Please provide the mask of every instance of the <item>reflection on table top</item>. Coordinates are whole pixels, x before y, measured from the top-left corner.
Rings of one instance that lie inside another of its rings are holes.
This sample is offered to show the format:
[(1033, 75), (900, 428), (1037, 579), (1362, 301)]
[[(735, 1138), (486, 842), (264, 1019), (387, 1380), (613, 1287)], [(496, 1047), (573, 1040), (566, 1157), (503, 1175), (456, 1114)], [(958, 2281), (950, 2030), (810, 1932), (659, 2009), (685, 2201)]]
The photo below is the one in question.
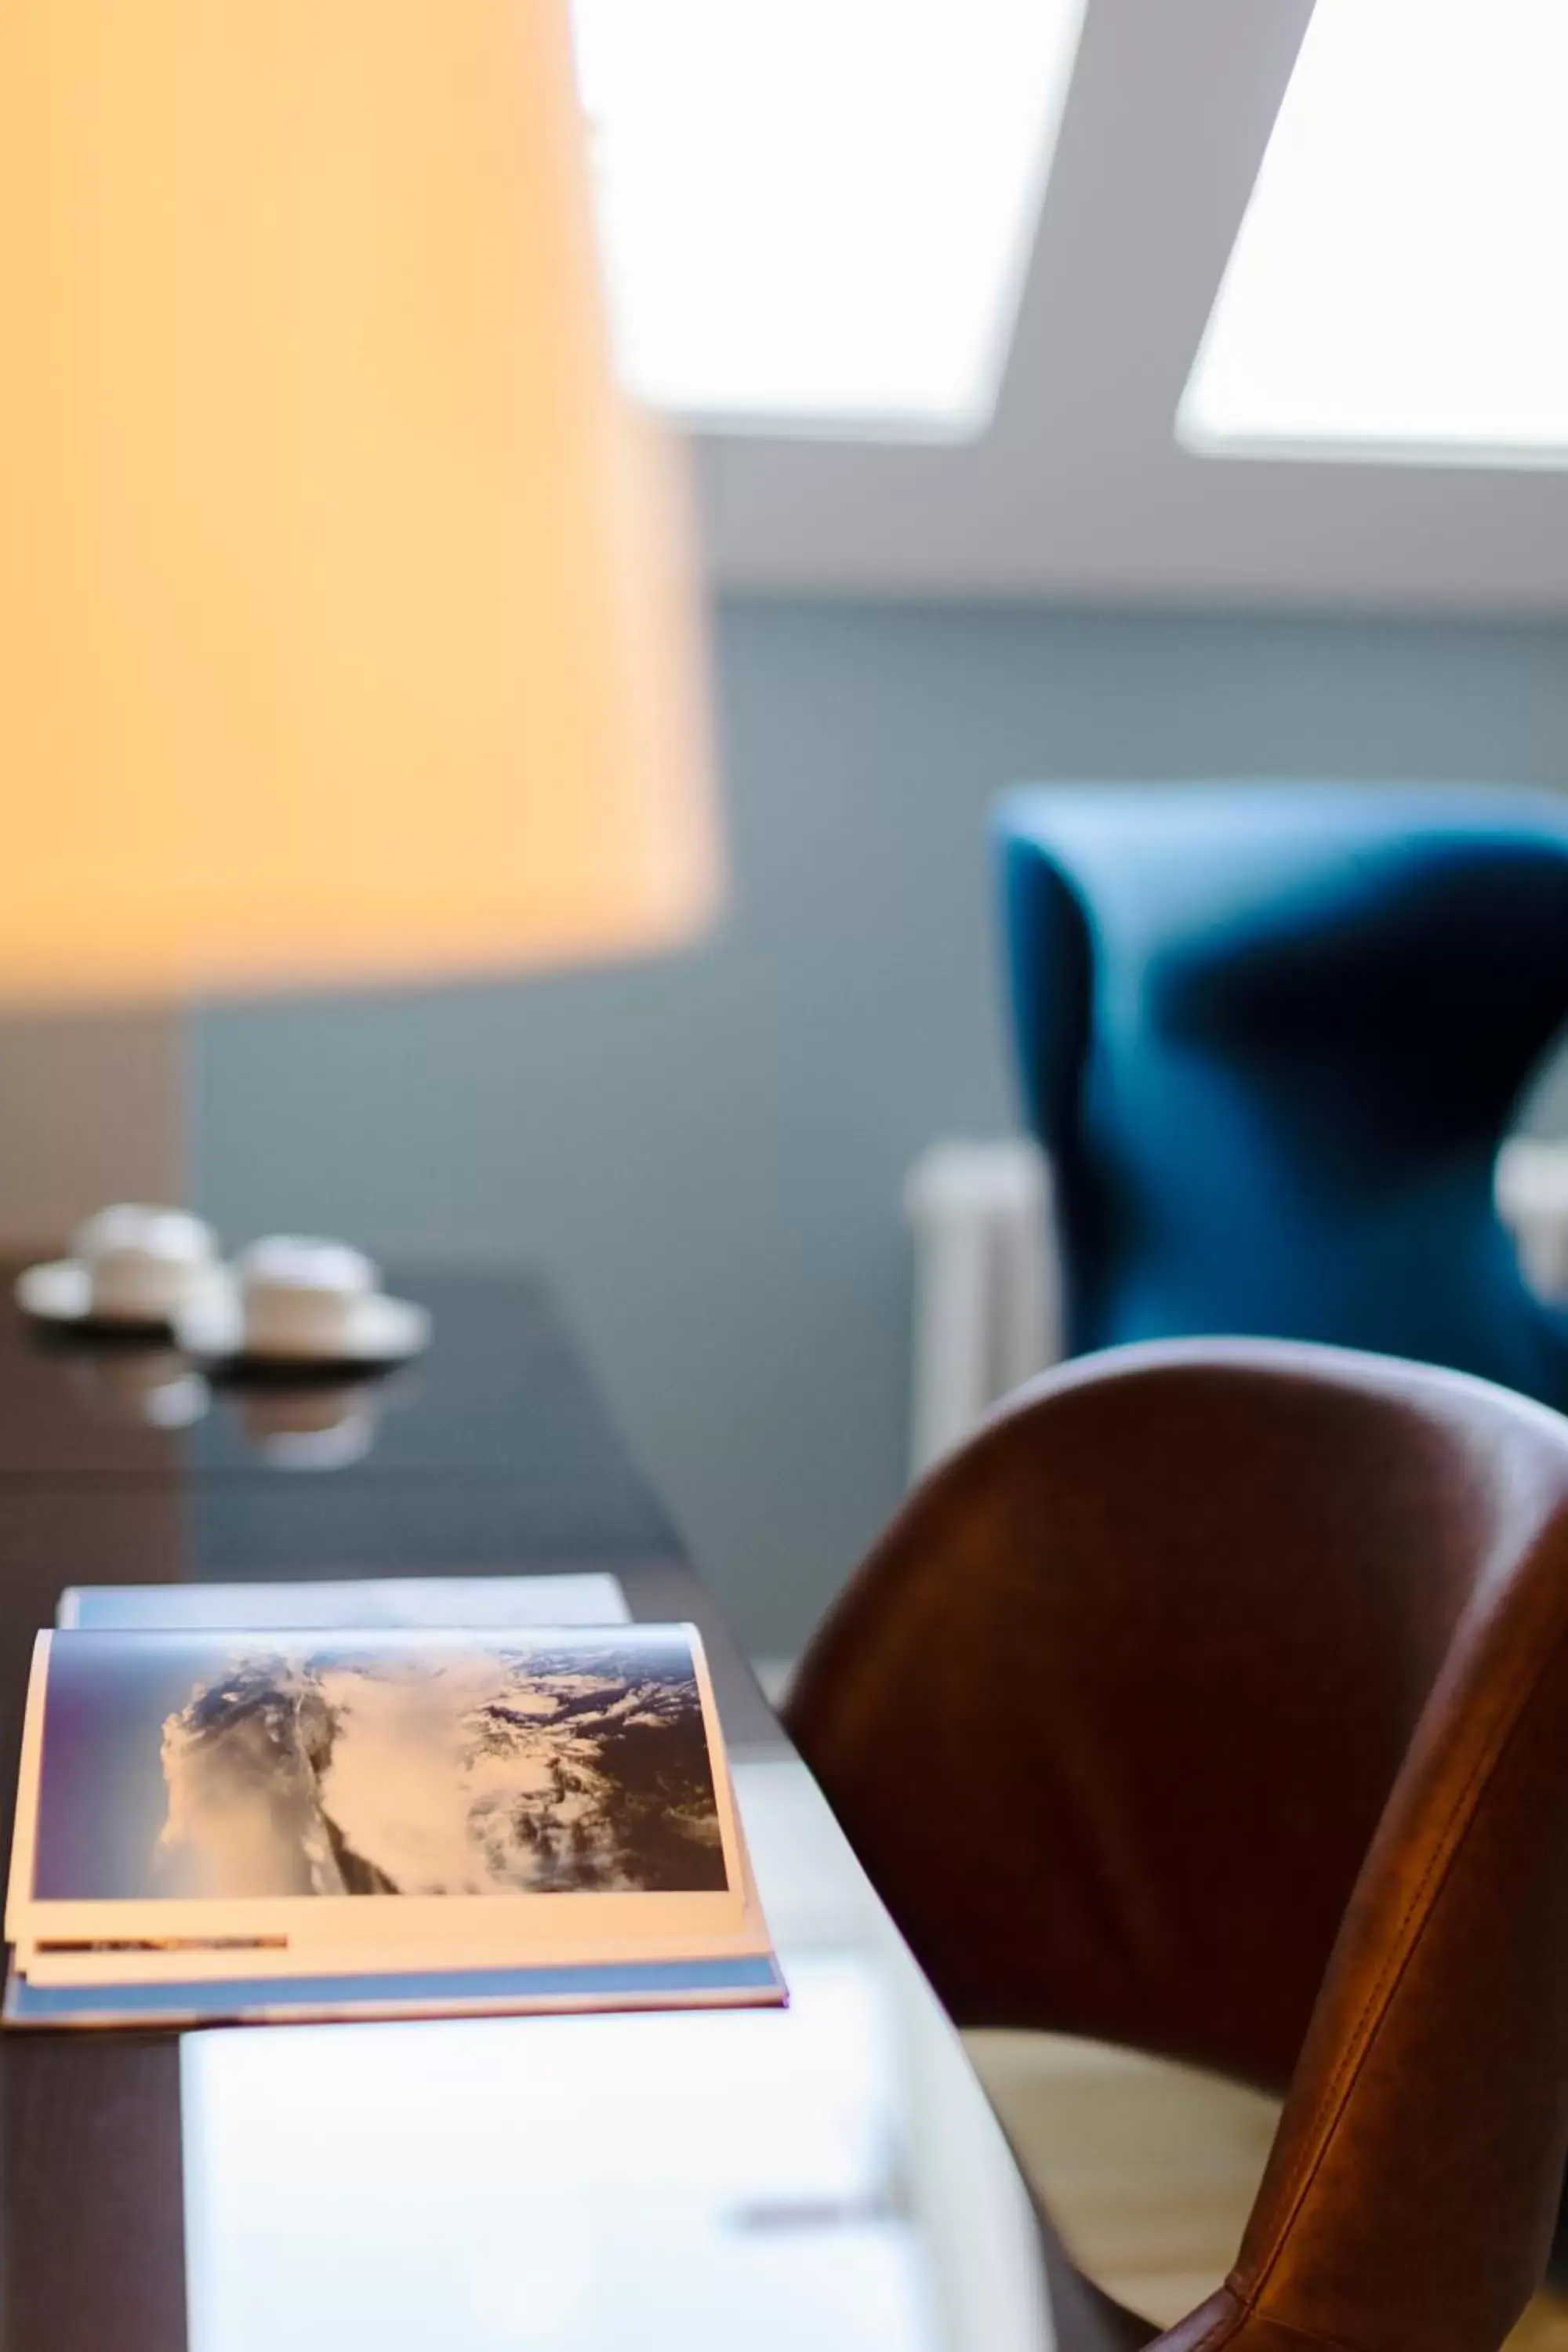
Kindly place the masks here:
[(1036, 2352), (1051, 2341), (1039, 2232), (1015, 2164), (960, 2046), (801, 1765), (785, 1755), (736, 1759), (737, 1795), (792, 1999), (789, 2009), (217, 2032), (184, 2037), (181, 2066), (189, 2352), (423, 2352), (439, 2344), (478, 2352)]

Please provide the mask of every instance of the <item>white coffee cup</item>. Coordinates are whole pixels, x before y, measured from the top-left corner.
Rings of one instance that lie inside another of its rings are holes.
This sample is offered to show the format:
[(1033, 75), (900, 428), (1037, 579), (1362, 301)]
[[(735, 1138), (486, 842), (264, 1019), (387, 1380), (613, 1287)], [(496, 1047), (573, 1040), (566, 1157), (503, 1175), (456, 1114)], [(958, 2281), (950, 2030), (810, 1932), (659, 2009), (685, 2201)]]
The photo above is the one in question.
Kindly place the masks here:
[(152, 1324), (167, 1322), (213, 1279), (217, 1269), (216, 1239), (210, 1226), (184, 1211), (122, 1202), (110, 1206), (88, 1220), (74, 1235), (70, 1252), (85, 1274), (87, 1312), (97, 1320)]
[(243, 1343), (247, 1351), (278, 1356), (352, 1357), (356, 1353), (363, 1302), (378, 1292), (379, 1269), (364, 1254), (342, 1243), (294, 1235), (272, 1235), (249, 1245), (236, 1261)]

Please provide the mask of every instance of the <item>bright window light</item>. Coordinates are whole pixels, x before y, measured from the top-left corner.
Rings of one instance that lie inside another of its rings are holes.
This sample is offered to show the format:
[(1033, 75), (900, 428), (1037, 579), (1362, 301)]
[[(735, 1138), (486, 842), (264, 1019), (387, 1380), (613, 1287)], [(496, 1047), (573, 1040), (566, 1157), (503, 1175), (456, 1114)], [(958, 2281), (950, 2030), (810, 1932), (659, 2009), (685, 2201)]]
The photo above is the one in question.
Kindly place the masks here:
[(695, 421), (743, 427), (961, 437), (983, 428), (994, 405), (1078, 37), (1084, 0), (574, 0), (579, 73), (595, 142), (609, 299), (624, 376), (639, 397)]
[(1347, 457), (1494, 465), (1559, 465), (1568, 461), (1568, 307), (1563, 294), (1568, 211), (1568, 0), (1318, 0), (1179, 414), (1178, 438), (1209, 454)]

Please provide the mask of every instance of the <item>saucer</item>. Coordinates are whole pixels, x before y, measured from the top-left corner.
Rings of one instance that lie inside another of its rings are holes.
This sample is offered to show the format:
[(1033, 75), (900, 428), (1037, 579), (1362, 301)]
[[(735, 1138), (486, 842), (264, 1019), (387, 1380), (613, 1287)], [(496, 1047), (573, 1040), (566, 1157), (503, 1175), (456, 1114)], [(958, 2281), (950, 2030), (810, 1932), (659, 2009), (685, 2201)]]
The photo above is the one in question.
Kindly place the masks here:
[[(172, 1327), (175, 1314), (110, 1312), (92, 1307), (92, 1271), (81, 1259), (68, 1258), (27, 1266), (16, 1279), (13, 1295), (20, 1310), (39, 1324), (63, 1329), (113, 1332), (165, 1332)], [(185, 1304), (205, 1307), (231, 1290), (228, 1276), (222, 1265), (215, 1265), (203, 1276), (199, 1293)]]
[(329, 1340), (312, 1341), (302, 1335), (287, 1344), (247, 1339), (243, 1302), (232, 1285), (191, 1301), (174, 1319), (177, 1342), (188, 1355), (236, 1370), (279, 1372), (331, 1366), (374, 1370), (397, 1364), (420, 1352), (429, 1341), (432, 1319), (426, 1307), (377, 1292), (345, 1299), (342, 1330)]

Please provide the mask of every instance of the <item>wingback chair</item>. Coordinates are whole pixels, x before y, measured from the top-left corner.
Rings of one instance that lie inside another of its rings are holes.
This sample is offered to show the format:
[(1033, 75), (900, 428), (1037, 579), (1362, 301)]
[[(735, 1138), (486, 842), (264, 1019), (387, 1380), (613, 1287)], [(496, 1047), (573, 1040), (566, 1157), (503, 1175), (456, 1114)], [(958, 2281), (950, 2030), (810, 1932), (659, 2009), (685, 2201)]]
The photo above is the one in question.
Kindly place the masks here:
[[(1542, 2274), (1568, 2147), (1568, 1420), (1470, 1377), (1311, 1345), (1240, 1340), (1131, 1347), (1060, 1366), (1021, 1392), (919, 1487), (807, 1648), (788, 1708), (792, 1731), (877, 1885), (961, 2024), (1052, 2029), (1194, 2063), (1289, 2099), (1245, 2238), (1224, 2288), (1159, 2339), (1172, 2352), (1496, 2352)], [(1126, 2346), (1157, 2331), (1121, 2310), (1097, 2340)]]
[(1026, 788), (1006, 796), (995, 818), (1015, 1023), (1026, 1108), (1052, 1164), (1069, 1353), (1139, 1339), (1217, 1331), (1305, 1338), (1386, 1351), (1469, 1370), (1553, 1402), (1568, 1402), (1568, 1318), (1531, 1293), (1493, 1203), (1493, 1165), (1520, 1100), (1568, 1017), (1568, 800), (1541, 792), (1256, 784)]

